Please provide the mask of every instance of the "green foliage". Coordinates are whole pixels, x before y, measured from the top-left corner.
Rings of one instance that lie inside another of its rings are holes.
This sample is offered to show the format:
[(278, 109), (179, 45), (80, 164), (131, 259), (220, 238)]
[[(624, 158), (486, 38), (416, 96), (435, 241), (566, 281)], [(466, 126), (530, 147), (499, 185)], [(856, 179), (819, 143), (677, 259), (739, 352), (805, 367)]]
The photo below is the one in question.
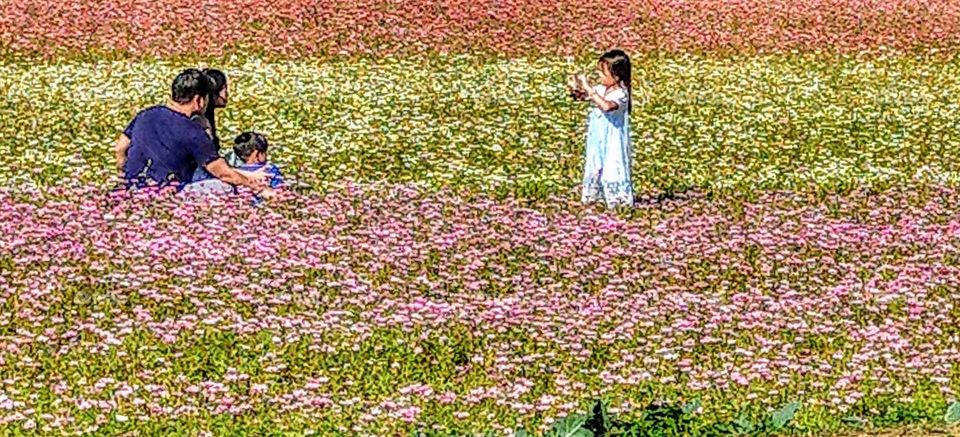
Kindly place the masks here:
[(587, 436), (674, 437), (696, 435), (741, 435), (760, 436), (780, 433), (787, 429), (800, 406), (798, 402), (788, 403), (760, 422), (755, 422), (745, 413), (739, 414), (735, 419), (725, 422), (706, 423), (695, 413), (701, 406), (698, 399), (679, 406), (661, 403), (651, 403), (628, 419), (611, 418), (607, 410), (607, 402), (599, 400), (593, 402), (589, 415), (579, 414), (572, 414), (557, 422), (546, 436)]
[(948, 424), (953, 425), (960, 423), (960, 402), (953, 402), (948, 408), (946, 413), (944, 417), (944, 421)]
[[(843, 193), (859, 187), (882, 189), (901, 183), (954, 184), (960, 181), (960, 140), (951, 105), (960, 91), (956, 80), (960, 58), (938, 61), (902, 56), (869, 61), (845, 56), (779, 55), (760, 58), (645, 55), (635, 58), (638, 88), (631, 120), (634, 148), (634, 179), (637, 191), (668, 200), (692, 191), (728, 193), (773, 189)], [(270, 157), (294, 176), (317, 189), (349, 180), (407, 182), (540, 200), (553, 195), (571, 196), (582, 168), (583, 132), (587, 106), (565, 98), (564, 77), (579, 66), (573, 60), (546, 58), (533, 63), (524, 59), (498, 61), (464, 56), (451, 56), (425, 60), (385, 59), (374, 64), (354, 59), (269, 63), (255, 58), (218, 61), (231, 80), (231, 104), (218, 114), (221, 134), (227, 141), (242, 130), (254, 128), (267, 134), (275, 148)], [(187, 61), (0, 63), (0, 89), (7, 97), (0, 107), (0, 183), (23, 181), (49, 186), (71, 179), (101, 184), (112, 175), (112, 143), (138, 110), (165, 101), (170, 80)]]

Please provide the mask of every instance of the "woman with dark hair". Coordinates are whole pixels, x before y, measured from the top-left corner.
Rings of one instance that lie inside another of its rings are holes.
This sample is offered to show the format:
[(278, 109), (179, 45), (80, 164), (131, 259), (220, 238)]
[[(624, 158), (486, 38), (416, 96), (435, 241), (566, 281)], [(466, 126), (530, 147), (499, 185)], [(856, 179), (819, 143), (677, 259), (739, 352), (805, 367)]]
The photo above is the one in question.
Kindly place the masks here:
[[(226, 76), (222, 71), (215, 69), (208, 68), (201, 71), (214, 86), (207, 100), (207, 105), (202, 114), (195, 114), (190, 118), (200, 125), (214, 144), (219, 154), (221, 145), (217, 131), (215, 110), (226, 107), (228, 102), (229, 92), (228, 84)], [(202, 168), (198, 168), (192, 180), (197, 181), (208, 179), (212, 176)], [(231, 152), (225, 158), (228, 164), (234, 168), (236, 164)]]
[(228, 102), (229, 90), (226, 76), (222, 71), (208, 68), (203, 70), (203, 73), (210, 78), (214, 85), (214, 89), (208, 99), (208, 103), (203, 115), (198, 114), (193, 117), (195, 121), (198, 121), (218, 148), (220, 147), (220, 141), (217, 133), (215, 111), (217, 109), (226, 107)]

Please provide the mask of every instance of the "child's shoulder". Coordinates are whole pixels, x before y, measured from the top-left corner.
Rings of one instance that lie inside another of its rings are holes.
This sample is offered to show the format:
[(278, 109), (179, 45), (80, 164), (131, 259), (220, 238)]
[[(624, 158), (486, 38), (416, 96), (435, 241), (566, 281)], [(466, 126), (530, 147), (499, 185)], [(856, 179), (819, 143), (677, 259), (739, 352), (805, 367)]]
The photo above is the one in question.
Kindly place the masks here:
[(249, 171), (258, 171), (262, 169), (270, 174), (276, 175), (280, 175), (280, 171), (279, 167), (271, 163), (264, 163), (262, 164), (243, 164), (237, 167), (242, 170)]
[(279, 167), (271, 163), (267, 163), (265, 168), (268, 173), (272, 175), (270, 186), (273, 188), (277, 188), (285, 184), (285, 182), (282, 174), (280, 171)]
[(263, 167), (268, 173), (277, 174), (279, 174), (280, 170), (279, 167), (272, 163), (267, 163), (263, 165)]

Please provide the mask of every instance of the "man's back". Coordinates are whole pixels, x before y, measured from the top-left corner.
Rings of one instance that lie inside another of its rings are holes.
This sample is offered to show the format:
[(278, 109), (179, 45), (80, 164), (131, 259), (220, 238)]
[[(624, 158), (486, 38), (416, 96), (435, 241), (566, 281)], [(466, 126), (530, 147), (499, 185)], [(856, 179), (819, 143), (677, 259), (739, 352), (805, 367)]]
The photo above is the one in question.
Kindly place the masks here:
[(127, 159), (124, 165), (124, 175), (129, 180), (145, 177), (159, 183), (164, 183), (172, 179), (184, 183), (190, 182), (197, 167), (205, 166), (219, 157), (215, 146), (200, 126), (185, 115), (164, 106), (154, 106), (141, 111), (128, 126), (123, 133), (131, 140)]

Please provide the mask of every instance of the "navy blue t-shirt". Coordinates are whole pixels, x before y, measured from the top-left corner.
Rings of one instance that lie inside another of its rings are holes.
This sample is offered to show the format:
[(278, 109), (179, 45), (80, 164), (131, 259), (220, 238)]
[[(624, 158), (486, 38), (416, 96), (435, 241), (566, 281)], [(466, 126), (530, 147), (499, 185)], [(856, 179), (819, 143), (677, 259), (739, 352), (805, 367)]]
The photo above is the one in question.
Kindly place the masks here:
[(161, 184), (175, 180), (183, 184), (190, 182), (196, 169), (202, 167), (219, 158), (218, 150), (202, 128), (188, 117), (165, 106), (154, 106), (141, 111), (129, 124), (124, 133), (131, 141), (124, 169), (125, 177), (129, 180), (141, 179), (145, 177)]

